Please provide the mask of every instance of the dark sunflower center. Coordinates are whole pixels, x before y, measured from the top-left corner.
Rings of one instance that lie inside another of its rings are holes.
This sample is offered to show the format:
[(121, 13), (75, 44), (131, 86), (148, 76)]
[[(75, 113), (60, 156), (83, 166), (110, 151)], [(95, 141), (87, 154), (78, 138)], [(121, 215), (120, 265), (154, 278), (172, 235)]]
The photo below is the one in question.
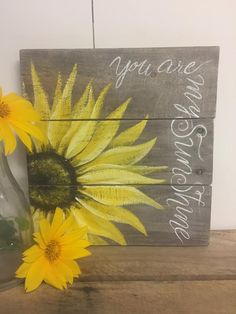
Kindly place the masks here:
[(77, 183), (75, 170), (69, 161), (54, 152), (40, 152), (28, 156), (28, 163), (29, 185), (30, 199), (31, 203), (35, 208), (39, 208), (47, 212), (53, 210), (57, 207), (64, 208), (68, 208), (75, 198), (76, 194), (76, 187)]

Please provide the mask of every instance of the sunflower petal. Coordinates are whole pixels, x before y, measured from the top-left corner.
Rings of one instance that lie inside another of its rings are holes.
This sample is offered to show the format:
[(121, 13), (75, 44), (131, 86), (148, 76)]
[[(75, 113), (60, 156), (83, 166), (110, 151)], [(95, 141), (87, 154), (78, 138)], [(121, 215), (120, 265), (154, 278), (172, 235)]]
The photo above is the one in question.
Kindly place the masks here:
[(89, 242), (93, 245), (109, 245), (109, 244), (106, 240), (99, 236), (93, 234), (89, 234), (88, 236)]
[(134, 187), (130, 186), (85, 186), (79, 189), (79, 192), (105, 205), (122, 206), (128, 204), (146, 204), (150, 206), (154, 207), (158, 209), (163, 209), (163, 207), (158, 203)]
[(127, 129), (121, 133), (111, 142), (110, 146), (114, 148), (114, 147), (123, 146), (127, 146), (131, 145), (139, 138), (145, 127), (147, 123), (148, 115), (145, 118), (145, 120), (143, 120), (135, 125)]
[(160, 179), (156, 179), (145, 177), (141, 175), (130, 171), (118, 169), (102, 169), (104, 170), (92, 171), (87, 173), (79, 177), (79, 182), (86, 185), (91, 184), (95, 185), (96, 184), (149, 184), (160, 184), (164, 182), (165, 180)]
[[(61, 245), (67, 245), (73, 242), (76, 243), (80, 240), (84, 238), (87, 232), (87, 226), (80, 228), (71, 232), (67, 233), (66, 234), (62, 236), (60, 241)], [(89, 246), (89, 242), (87, 240), (84, 244), (85, 246)], [(83, 244), (82, 242), (81, 245)]]
[(43, 250), (38, 247), (40, 246), (36, 245), (34, 245), (28, 249), (27, 250), (23, 252), (23, 260), (28, 263), (32, 263), (36, 261), (39, 257), (43, 256)]
[(73, 273), (71, 269), (63, 262), (59, 260), (58, 260), (56, 264), (56, 269), (58, 274), (59, 272), (65, 279), (67, 283), (68, 281), (71, 285), (73, 282)]
[(110, 164), (127, 165), (131, 165), (136, 163), (145, 157), (156, 143), (156, 138), (155, 138), (151, 140), (142, 144), (141, 144), (134, 146), (125, 146), (113, 148), (104, 152), (97, 158), (89, 164), (89, 166), (97, 164)]
[(16, 147), (16, 140), (14, 135), (7, 122), (5, 122), (0, 116), (0, 137), (3, 141), (4, 143), (5, 155), (11, 154), (15, 149)]
[[(86, 119), (90, 116), (92, 109), (94, 105), (93, 88), (92, 90), (91, 82), (89, 82), (83, 94), (78, 102), (73, 109), (73, 111), (72, 115), (73, 119)], [(58, 148), (58, 153), (63, 154), (68, 147), (69, 144), (72, 138), (75, 134), (76, 132), (78, 133), (80, 128), (84, 128), (82, 127), (86, 124), (85, 122), (87, 121), (71, 121), (71, 123), (70, 127), (61, 140), (61, 141)]]
[(155, 172), (161, 172), (166, 170), (169, 168), (166, 166), (150, 166), (130, 165), (124, 165), (104, 164), (99, 164), (97, 165), (90, 165), (92, 166), (87, 165), (83, 165), (83, 166), (79, 168), (78, 173), (80, 175), (88, 172), (102, 170), (106, 169), (125, 170), (141, 174), (143, 175), (148, 174)]
[(84, 117), (80, 115), (84, 112), (85, 106), (87, 103), (89, 98), (89, 94), (92, 86), (92, 79), (87, 85), (80, 99), (79, 100), (74, 106), (72, 111), (72, 115), (73, 119), (80, 119)]
[(40, 129), (39, 129), (34, 125), (28, 122), (18, 121), (20, 120), (10, 119), (9, 117), (9, 121), (13, 127), (16, 127), (23, 130), (24, 131), (37, 139), (43, 142), (44, 140), (45, 142), (45, 138), (43, 134)]
[(55, 211), (51, 225), (51, 230), (50, 232), (52, 237), (54, 235), (62, 224), (64, 220), (64, 214), (62, 210), (63, 209), (61, 209), (57, 207)]
[[(55, 107), (54, 111), (51, 116), (51, 120), (71, 119), (71, 108), (72, 92), (75, 81), (77, 74), (77, 65), (78, 64), (74, 65), (73, 69), (67, 81), (61, 97), (58, 101), (56, 106)], [(57, 148), (61, 140), (65, 133), (68, 129), (71, 123), (70, 121), (50, 121), (48, 127), (48, 135), (49, 141), (51, 144), (53, 148)]]
[(67, 287), (67, 285), (65, 279), (62, 279), (56, 271), (52, 268), (45, 273), (44, 280), (46, 283), (60, 290), (62, 290)]
[[(97, 124), (96, 121), (82, 121), (79, 126), (79, 130), (75, 133), (70, 142), (68, 148), (66, 152), (66, 158), (71, 158), (75, 156), (81, 152), (87, 145), (91, 139), (92, 136), (94, 132), (96, 124)], [(92, 107), (93, 108), (91, 114), (89, 118), (93, 120), (98, 119), (104, 102), (105, 97), (111, 85), (112, 84), (108, 84), (100, 93), (95, 103)], [(91, 101), (87, 104), (90, 105)]]
[(30, 137), (27, 133), (16, 127), (15, 128), (14, 127), (15, 131), (20, 139), (28, 149), (31, 153), (32, 151), (32, 142)]
[(22, 263), (18, 269), (16, 270), (16, 274), (15, 272), (17, 278), (24, 278), (26, 277), (29, 270), (31, 266), (31, 263), (24, 263), (26, 262)]
[(128, 224), (132, 226), (142, 233), (146, 235), (146, 231), (145, 228), (138, 218), (132, 213), (128, 210), (124, 208), (116, 206), (112, 206), (112, 205), (107, 206), (92, 200), (79, 200), (80, 204), (85, 208), (91, 212), (91, 213), (104, 219), (107, 220), (115, 221), (115, 222)]
[(48, 263), (46, 261), (44, 257), (40, 257), (35, 263), (33, 263), (28, 272), (26, 278), (25, 282), (25, 286), (26, 292), (29, 292), (36, 289), (42, 282), (44, 278), (44, 276), (46, 272), (48, 267)]
[(131, 99), (129, 99), (126, 101), (114, 111), (107, 117), (108, 121), (103, 121), (98, 123), (95, 130), (93, 135), (90, 141), (83, 151), (74, 158), (73, 163), (77, 166), (84, 164), (94, 159), (108, 146), (110, 142), (113, 138), (118, 130), (120, 124), (120, 120), (111, 121), (108, 119), (121, 119)]
[(50, 224), (48, 220), (46, 218), (41, 220), (40, 219), (39, 224), (40, 230), (42, 237), (46, 244), (50, 239), (51, 233), (51, 231)]
[(74, 215), (76, 220), (78, 221), (79, 225), (87, 225), (88, 227), (88, 232), (96, 235), (105, 237), (110, 239), (120, 244), (121, 245), (126, 245), (126, 242), (123, 235), (115, 225), (108, 221), (92, 214), (87, 210), (84, 208), (72, 208), (72, 211)]
[(81, 273), (80, 267), (79, 266), (76, 261), (72, 260), (63, 260), (63, 263), (69, 267), (72, 272), (72, 273), (74, 277), (78, 277)]
[[(73, 135), (69, 143), (68, 142), (68, 147), (65, 153), (65, 157), (67, 158), (71, 158), (76, 155), (84, 149), (89, 142), (94, 132), (97, 121), (93, 121), (89, 120), (91, 121), (81, 121), (77, 122), (76, 132)], [(88, 105), (87, 106), (95, 107), (92, 88), (89, 95)], [(65, 147), (61, 147), (61, 149), (65, 150)], [(88, 111), (86, 107), (85, 112)]]
[(33, 88), (34, 96), (34, 106), (37, 112), (39, 112), (39, 113), (42, 118), (43, 119), (47, 120), (50, 119), (50, 109), (49, 107), (47, 95), (46, 95), (42, 86), (39, 78), (34, 65), (32, 62), (31, 67), (31, 72)]
[(59, 102), (62, 96), (62, 78), (60, 73), (58, 73), (56, 86), (53, 99), (53, 104), (51, 110), (52, 113), (54, 113), (56, 109), (57, 105)]

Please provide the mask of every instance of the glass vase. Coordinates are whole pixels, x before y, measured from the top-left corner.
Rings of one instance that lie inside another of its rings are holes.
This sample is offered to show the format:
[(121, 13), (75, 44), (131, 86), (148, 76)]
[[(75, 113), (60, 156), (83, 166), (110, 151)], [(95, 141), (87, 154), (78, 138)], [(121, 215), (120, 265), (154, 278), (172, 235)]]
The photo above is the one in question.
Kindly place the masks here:
[(20, 279), (15, 278), (15, 272), (21, 263), (22, 253), (25, 249), (31, 245), (32, 241), (32, 225), (29, 204), (23, 192), (14, 177), (9, 167), (7, 159), (4, 153), (2, 144), (0, 141), (0, 291), (7, 289), (20, 283)]

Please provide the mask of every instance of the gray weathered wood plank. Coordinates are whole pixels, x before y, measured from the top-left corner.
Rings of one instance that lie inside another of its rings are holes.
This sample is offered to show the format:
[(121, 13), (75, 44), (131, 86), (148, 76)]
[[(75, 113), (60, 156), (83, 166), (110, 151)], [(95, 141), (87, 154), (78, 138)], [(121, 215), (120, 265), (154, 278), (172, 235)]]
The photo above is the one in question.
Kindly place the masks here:
[[(141, 221), (144, 225), (147, 231), (147, 237), (128, 225), (122, 224), (116, 224), (124, 235), (128, 245), (147, 245), (186, 246), (207, 245), (209, 232), (211, 201), (211, 187), (202, 185), (189, 186), (187, 185), (180, 186), (162, 185), (147, 185), (143, 186), (138, 186), (138, 189), (163, 206), (165, 210), (159, 210), (144, 204), (126, 205), (125, 207), (135, 214)], [(30, 199), (33, 206), (36, 198), (44, 199), (47, 195), (51, 196), (51, 190), (56, 191), (57, 186), (42, 186), (30, 185)], [(66, 191), (69, 187), (59, 186), (59, 191)], [(77, 199), (84, 198), (83, 194), (78, 193)], [(75, 199), (71, 202), (75, 205)], [(83, 185), (82, 189), (87, 187)], [(71, 205), (66, 205), (67, 208)], [(103, 185), (102, 188), (107, 187)]]
[[(149, 120), (146, 128), (137, 143), (141, 143), (157, 136), (158, 140), (154, 147), (139, 164), (153, 166), (165, 166), (169, 168), (149, 176), (166, 180), (160, 183), (171, 186), (154, 186), (146, 181), (146, 186), (141, 188), (154, 199), (165, 204), (168, 208), (163, 216), (157, 211), (152, 212), (145, 206), (137, 205), (134, 209), (146, 225), (150, 236), (144, 241), (142, 237), (131, 229), (121, 226), (129, 244), (143, 244), (174, 245), (178, 243), (185, 245), (207, 244), (210, 215), (210, 208), (211, 192), (208, 186), (212, 180), (213, 137), (213, 119), (215, 114), (219, 47), (180, 47), (178, 48), (141, 48), (119, 49), (76, 49), (42, 50), (22, 50), (20, 54), (21, 62), (21, 78), (24, 89), (30, 100), (34, 103), (33, 87), (37, 88), (41, 85), (51, 106), (58, 76), (60, 71), (63, 85), (67, 82), (69, 75), (74, 67), (73, 75), (76, 75), (76, 64), (78, 69), (72, 95), (72, 107), (81, 96), (88, 82), (92, 79), (95, 99), (107, 83), (113, 83), (105, 99), (103, 109), (93, 119), (106, 119), (109, 114), (128, 98), (132, 96), (132, 100), (122, 117), (120, 129), (121, 131), (144, 118)], [(127, 175), (123, 175), (124, 181), (114, 180), (110, 181), (106, 177), (95, 180), (90, 171), (82, 176), (82, 168), (78, 166), (77, 170), (79, 174), (77, 181), (80, 186), (106, 184), (140, 184), (137, 177), (133, 181), (125, 182)], [(65, 109), (63, 114), (55, 115), (43, 113), (43, 119), (49, 120), (56, 119), (68, 121), (60, 121), (61, 130), (66, 131), (63, 127), (69, 120), (77, 118), (79, 125), (82, 119), (88, 120), (94, 117), (91, 113), (81, 116), (81, 107), (78, 115), (72, 114)], [(55, 121), (50, 121), (50, 130), (54, 136), (54, 150), (58, 155), (56, 135), (59, 129), (53, 133), (51, 126), (59, 123)], [(45, 175), (37, 176), (41, 182), (32, 182), (30, 173), (30, 187), (35, 184), (48, 185)], [(39, 80), (35, 78), (32, 82), (31, 63), (35, 66)], [(41, 89), (37, 101), (44, 102)], [(77, 142), (83, 146), (83, 140), (78, 136)], [(65, 159), (65, 163), (72, 162), (71, 156)], [(71, 100), (68, 93), (65, 99)], [(100, 136), (104, 137), (109, 130)], [(63, 154), (58, 158), (65, 158)], [(72, 75), (69, 82), (73, 81)], [(60, 182), (56, 184), (66, 184)]]
[[(74, 64), (78, 64), (78, 77), (74, 91), (74, 101), (81, 95), (83, 90), (90, 80), (94, 78), (95, 95), (107, 84), (112, 81), (113, 85), (106, 99), (105, 114), (129, 97), (133, 97), (133, 107), (128, 108), (126, 118), (137, 119), (148, 114), (150, 118), (175, 118), (180, 116), (189, 118), (208, 117), (215, 117), (218, 57), (219, 51), (218, 47), (180, 47), (178, 48), (147, 48), (113, 49), (84, 49), (22, 50), (20, 54), (21, 62), (21, 78), (29, 98), (33, 101), (30, 65), (33, 61), (37, 71), (51, 103), (55, 87), (57, 73), (61, 72), (64, 83), (72, 69)], [(69, 118), (66, 114), (63, 118)]]
[[(164, 168), (147, 176), (155, 178), (159, 178), (165, 180), (164, 184), (211, 184), (212, 178), (213, 139), (213, 120), (209, 119), (198, 119), (188, 120), (178, 119), (176, 120), (149, 120), (144, 130), (134, 145), (145, 143), (152, 139), (157, 138), (157, 141), (145, 158), (141, 160), (138, 164), (146, 166), (165, 166), (168, 168)], [(114, 138), (123, 131), (139, 123), (142, 120), (120, 120), (120, 126), (119, 130)], [(104, 179), (104, 181), (94, 181), (89, 178), (87, 183), (91, 184), (110, 183)], [(113, 148), (112, 143), (101, 151), (106, 151)], [(59, 122), (51, 121), (48, 124), (52, 127)], [(106, 127), (112, 127), (113, 121), (108, 121)], [(78, 146), (83, 144), (83, 140), (78, 137)], [(98, 150), (103, 144), (102, 140), (96, 148)], [(67, 150), (68, 144), (64, 147), (63, 152)], [(126, 136), (132, 138), (135, 133)], [(81, 122), (75, 122), (79, 126)], [(105, 133), (108, 135), (109, 131)]]

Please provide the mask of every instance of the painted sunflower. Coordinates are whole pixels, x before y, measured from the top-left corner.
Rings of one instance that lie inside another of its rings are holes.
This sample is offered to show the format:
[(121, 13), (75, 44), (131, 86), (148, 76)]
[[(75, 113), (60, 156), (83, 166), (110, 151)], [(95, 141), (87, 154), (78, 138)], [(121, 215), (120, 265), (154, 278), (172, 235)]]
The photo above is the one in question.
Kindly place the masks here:
[(34, 140), (34, 152), (28, 156), (28, 167), (30, 187), (30, 198), (35, 222), (44, 215), (50, 216), (58, 206), (66, 212), (73, 214), (79, 226), (87, 226), (89, 239), (92, 244), (107, 244), (105, 238), (112, 240), (122, 245), (126, 244), (125, 238), (114, 223), (122, 223), (130, 225), (146, 235), (145, 228), (139, 219), (129, 210), (123, 207), (127, 205), (144, 204), (160, 209), (164, 209), (161, 205), (139, 190), (135, 185), (150, 184), (161, 184), (164, 180), (150, 178), (144, 175), (157, 171), (161, 171), (167, 167), (153, 167), (137, 165), (150, 151), (156, 142), (156, 137), (142, 144), (135, 144), (147, 124), (147, 118), (141, 121), (126, 130), (119, 132), (121, 120), (129, 104), (131, 99), (128, 99), (107, 116), (105, 120), (99, 120), (107, 93), (111, 85), (107, 85), (95, 99), (91, 80), (88, 84), (79, 100), (72, 105), (72, 94), (77, 74), (77, 65), (75, 65), (64, 86), (60, 73), (58, 76), (52, 104), (49, 104), (48, 98), (33, 64), (31, 68), (35, 109), (40, 113), (44, 120), (36, 123), (47, 137), (47, 143), (42, 144)]

